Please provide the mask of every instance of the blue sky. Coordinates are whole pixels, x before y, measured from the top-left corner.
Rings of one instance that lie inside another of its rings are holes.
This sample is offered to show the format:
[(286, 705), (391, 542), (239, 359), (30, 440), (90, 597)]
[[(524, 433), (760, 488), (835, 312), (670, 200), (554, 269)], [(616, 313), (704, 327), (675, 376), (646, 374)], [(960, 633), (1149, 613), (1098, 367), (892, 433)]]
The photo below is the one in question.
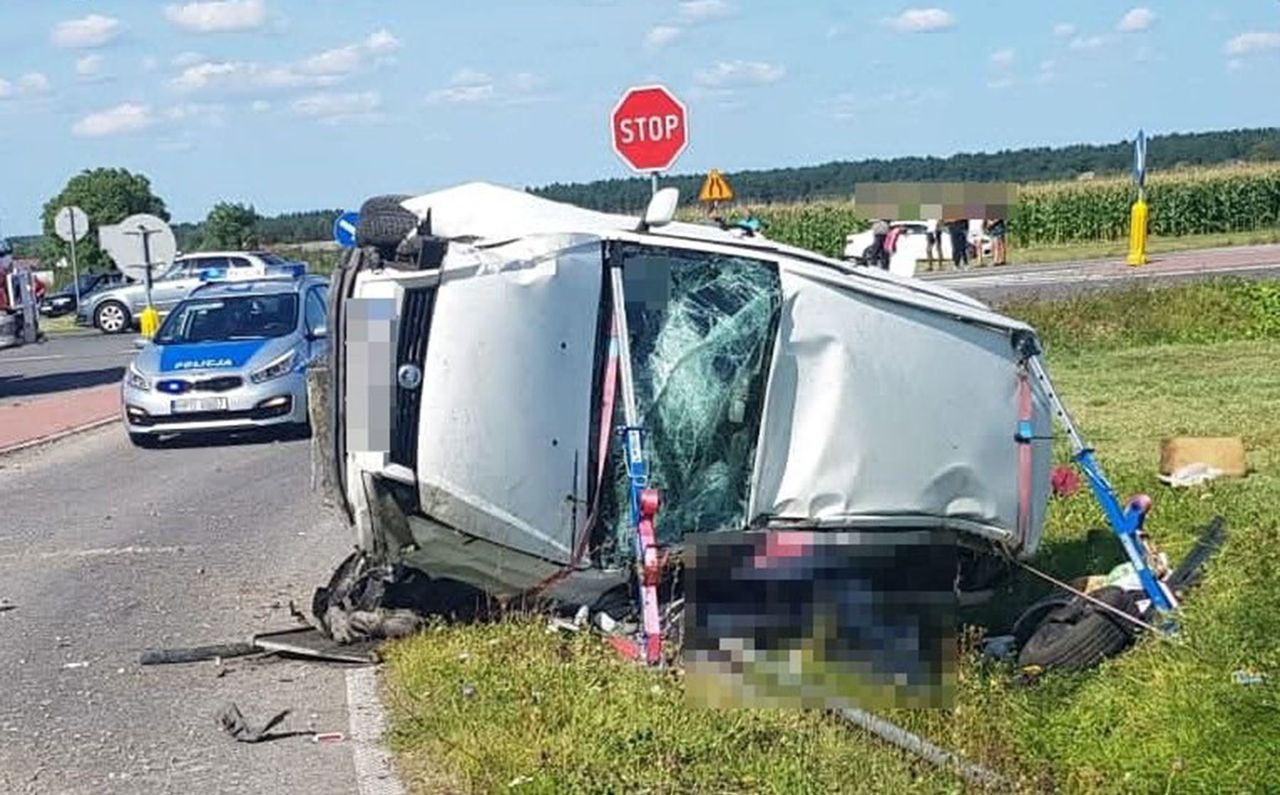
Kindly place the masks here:
[(81, 168), (118, 165), (147, 174), (177, 220), (199, 220), (217, 200), (253, 202), (264, 213), (357, 205), (367, 194), (422, 191), (477, 178), (516, 186), (627, 175), (608, 143), (608, 112), (627, 85), (660, 80), (690, 107), (690, 141), (676, 172), (811, 164), (828, 160), (1122, 140), (1141, 127), (1156, 132), (1280, 125), (1280, 3), (1275, 0), (1169, 0), (1138, 4), (1113, 0), (924, 0), (918, 3), (818, 0), (498, 0), (462, 2), (431, 0), (229, 0), (214, 2), (0, 0), (0, 233), (35, 232), (40, 206)]

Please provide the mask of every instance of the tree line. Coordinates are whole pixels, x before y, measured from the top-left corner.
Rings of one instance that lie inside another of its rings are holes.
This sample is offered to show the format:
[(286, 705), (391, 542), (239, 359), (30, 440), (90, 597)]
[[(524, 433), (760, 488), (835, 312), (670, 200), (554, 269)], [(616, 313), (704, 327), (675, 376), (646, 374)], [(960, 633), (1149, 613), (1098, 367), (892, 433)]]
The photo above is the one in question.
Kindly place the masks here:
[[(742, 171), (725, 173), (739, 201), (755, 204), (785, 203), (852, 196), (857, 183), (937, 181), (1009, 182), (1024, 183), (1075, 179), (1091, 172), (1098, 175), (1129, 172), (1133, 161), (1133, 139), (1110, 144), (1028, 148), (987, 153), (962, 153), (944, 157), (907, 157), (831, 162), (813, 166)], [(1149, 138), (1147, 160), (1149, 170), (1221, 164), (1236, 161), (1280, 161), (1280, 127), (1193, 133), (1176, 133)], [(602, 180), (584, 183), (557, 183), (527, 190), (543, 197), (604, 211), (634, 212), (643, 208), (650, 197), (649, 179), (641, 177)], [(704, 174), (683, 174), (663, 178), (663, 185), (678, 187), (684, 204), (695, 203)]]
[[(1090, 172), (1100, 175), (1127, 172), (1132, 165), (1133, 141), (1108, 144), (1029, 148), (988, 153), (963, 153), (945, 157), (908, 157), (831, 162), (815, 166), (741, 171), (727, 174), (740, 202), (761, 205), (850, 197), (859, 182), (948, 181), (996, 181), (1026, 183), (1077, 178)], [(165, 202), (152, 191), (148, 177), (119, 168), (97, 168), (73, 176), (61, 192), (43, 205), (43, 235), (12, 238), (17, 256), (39, 257), (47, 267), (68, 254), (68, 246), (55, 236), (53, 218), (61, 207), (74, 203), (88, 212), (92, 225), (115, 224), (134, 213), (148, 213), (170, 220)], [(326, 209), (262, 216), (251, 203), (221, 202), (201, 221), (172, 224), (179, 250), (238, 249), (329, 240), (340, 209)], [(1148, 168), (1158, 170), (1194, 165), (1214, 165), (1236, 161), (1280, 161), (1280, 127), (1156, 135), (1148, 143)], [(586, 183), (559, 183), (526, 189), (537, 195), (598, 210), (632, 212), (644, 207), (651, 192), (646, 178), (600, 180)], [(96, 232), (85, 239), (78, 250), (81, 264), (91, 271), (111, 267), (105, 254), (98, 248)], [(688, 174), (664, 178), (664, 183), (678, 187), (685, 204), (694, 203), (704, 175)]]

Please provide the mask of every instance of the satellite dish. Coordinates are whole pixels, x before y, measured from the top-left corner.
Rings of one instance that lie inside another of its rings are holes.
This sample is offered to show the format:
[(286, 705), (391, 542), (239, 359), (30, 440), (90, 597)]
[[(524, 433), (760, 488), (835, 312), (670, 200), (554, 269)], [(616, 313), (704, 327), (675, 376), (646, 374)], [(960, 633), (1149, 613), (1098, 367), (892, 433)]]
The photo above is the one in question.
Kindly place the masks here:
[(77, 242), (83, 238), (89, 230), (89, 220), (87, 214), (77, 206), (65, 206), (57, 213), (54, 220), (55, 231), (59, 238), (68, 243)]
[(136, 281), (145, 281), (147, 265), (151, 264), (153, 276), (165, 272), (176, 256), (176, 240), (171, 227), (163, 220), (150, 214), (136, 214), (113, 226), (99, 226), (99, 245), (110, 257), (123, 274)]

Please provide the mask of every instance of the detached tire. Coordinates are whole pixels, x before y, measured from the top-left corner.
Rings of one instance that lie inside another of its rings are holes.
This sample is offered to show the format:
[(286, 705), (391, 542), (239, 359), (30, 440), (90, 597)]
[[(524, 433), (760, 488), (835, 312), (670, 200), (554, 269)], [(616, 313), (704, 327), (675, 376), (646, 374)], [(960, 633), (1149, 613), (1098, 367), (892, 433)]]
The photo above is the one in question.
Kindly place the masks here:
[[(1123, 651), (1133, 643), (1135, 636), (1134, 628), (1122, 619), (1078, 597), (1070, 603), (1051, 612), (1030, 637), (1020, 651), (1018, 661), (1020, 667), (1035, 666), (1066, 671), (1079, 671), (1094, 667), (1105, 659)], [(1092, 594), (1096, 599), (1138, 618), (1135, 594), (1116, 587), (1105, 587)]]
[(400, 203), (411, 197), (405, 195), (384, 195), (367, 199), (360, 209), (356, 230), (356, 242), (358, 246), (375, 247), (386, 260), (393, 259), (397, 248), (406, 235), (417, 227), (419, 223), (417, 215), (405, 209)]

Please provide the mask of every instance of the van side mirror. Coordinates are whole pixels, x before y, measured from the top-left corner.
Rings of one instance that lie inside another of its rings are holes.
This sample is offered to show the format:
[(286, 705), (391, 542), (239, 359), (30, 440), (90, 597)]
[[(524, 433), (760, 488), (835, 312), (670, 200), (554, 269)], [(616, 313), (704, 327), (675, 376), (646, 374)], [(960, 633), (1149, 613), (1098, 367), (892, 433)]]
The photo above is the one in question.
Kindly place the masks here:
[(679, 200), (679, 192), (677, 188), (671, 187), (661, 189), (654, 194), (646, 208), (641, 227), (641, 231), (671, 223), (674, 219)]
[(327, 338), (327, 326), (322, 324), (311, 329), (308, 333), (308, 337), (312, 340), (317, 340)]

